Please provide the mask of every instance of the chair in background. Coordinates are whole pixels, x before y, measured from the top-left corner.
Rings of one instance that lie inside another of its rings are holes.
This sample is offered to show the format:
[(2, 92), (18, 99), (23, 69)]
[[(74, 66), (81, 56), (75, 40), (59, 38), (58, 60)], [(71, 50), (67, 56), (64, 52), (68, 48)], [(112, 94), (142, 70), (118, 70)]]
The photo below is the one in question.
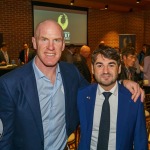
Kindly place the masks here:
[(77, 150), (79, 141), (80, 139), (80, 127), (76, 127), (78, 128), (70, 135), (68, 139), (67, 144), (69, 146), (70, 150)]
[(144, 102), (145, 110), (149, 112), (150, 114), (150, 94), (145, 94), (145, 98)]
[(147, 131), (148, 143), (148, 147), (149, 149), (147, 150), (150, 150), (150, 94), (145, 94), (144, 106), (145, 110), (146, 123)]
[(68, 139), (67, 144), (69, 146), (70, 150), (76, 150), (76, 143), (75, 132), (71, 134)]
[(147, 131), (148, 143), (148, 150), (150, 150), (150, 116), (149, 119), (147, 117), (146, 122)]

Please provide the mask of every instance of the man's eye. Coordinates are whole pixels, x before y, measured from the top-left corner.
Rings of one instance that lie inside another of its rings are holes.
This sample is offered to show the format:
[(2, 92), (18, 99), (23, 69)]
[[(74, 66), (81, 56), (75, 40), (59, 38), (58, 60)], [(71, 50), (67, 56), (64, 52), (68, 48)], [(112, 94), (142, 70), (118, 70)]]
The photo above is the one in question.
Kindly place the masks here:
[(116, 66), (113, 64), (108, 65), (111, 67), (112, 67)]
[(61, 42), (63, 40), (59, 39), (54, 39), (54, 42)]
[(48, 39), (46, 38), (42, 38), (42, 41), (46, 41)]
[(97, 65), (98, 68), (101, 68), (103, 66), (101, 65)]

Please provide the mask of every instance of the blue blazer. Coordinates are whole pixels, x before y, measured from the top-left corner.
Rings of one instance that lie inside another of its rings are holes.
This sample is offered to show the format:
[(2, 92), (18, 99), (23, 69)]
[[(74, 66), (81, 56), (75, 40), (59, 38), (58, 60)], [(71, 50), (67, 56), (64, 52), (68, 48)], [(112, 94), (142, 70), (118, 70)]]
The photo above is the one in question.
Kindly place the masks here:
[[(116, 144), (116, 150), (132, 150), (133, 148), (133, 141), (134, 143), (134, 149), (137, 150), (148, 150), (148, 141), (146, 129), (145, 117), (144, 112), (143, 103), (140, 102), (139, 98), (136, 103), (131, 99), (131, 95), (129, 91), (122, 86), (123, 85), (118, 84), (119, 92), (118, 97), (119, 95), (118, 102), (118, 112), (117, 117)], [(81, 138), (79, 146), (79, 150), (90, 150), (91, 139), (92, 131), (93, 120), (95, 101), (97, 88), (97, 84), (94, 84), (84, 88), (78, 92), (78, 100), (77, 102), (80, 120), (81, 134)]]
[[(5, 75), (0, 78), (0, 118), (2, 121), (4, 129), (2, 138), (0, 140), (0, 150), (44, 150), (44, 139), (42, 121), (39, 100), (35, 76), (32, 65), (32, 60), (29, 63), (19, 68), (12, 71)], [(79, 123), (79, 118), (77, 110), (77, 93), (79, 88), (89, 84), (85, 79), (84, 80), (77, 69), (74, 65), (63, 62), (59, 62), (60, 70), (64, 87), (65, 99), (65, 104), (66, 130), (68, 136), (74, 131)]]

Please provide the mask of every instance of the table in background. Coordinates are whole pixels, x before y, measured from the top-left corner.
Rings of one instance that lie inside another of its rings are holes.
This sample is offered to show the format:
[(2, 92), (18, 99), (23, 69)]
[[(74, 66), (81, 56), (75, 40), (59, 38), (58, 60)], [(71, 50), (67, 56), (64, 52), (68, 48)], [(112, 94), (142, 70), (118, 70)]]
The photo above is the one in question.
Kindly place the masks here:
[(18, 67), (15, 63), (14, 65), (0, 66), (0, 76), (1, 76), (17, 68)]

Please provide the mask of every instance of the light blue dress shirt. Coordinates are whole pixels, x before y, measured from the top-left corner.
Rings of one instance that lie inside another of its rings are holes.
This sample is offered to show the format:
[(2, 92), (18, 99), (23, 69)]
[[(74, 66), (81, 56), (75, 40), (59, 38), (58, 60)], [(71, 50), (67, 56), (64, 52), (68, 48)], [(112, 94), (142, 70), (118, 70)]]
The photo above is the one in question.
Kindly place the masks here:
[(43, 124), (44, 140), (44, 150), (63, 150), (66, 144), (67, 140), (66, 128), (65, 115), (65, 105), (64, 90), (61, 77), (59, 65), (57, 66), (56, 73), (56, 79), (54, 85), (51, 82), (38, 68), (35, 64), (34, 60), (33, 62), (33, 67), (35, 74), (37, 84), (37, 88), (39, 97), (41, 112), (42, 120)]

